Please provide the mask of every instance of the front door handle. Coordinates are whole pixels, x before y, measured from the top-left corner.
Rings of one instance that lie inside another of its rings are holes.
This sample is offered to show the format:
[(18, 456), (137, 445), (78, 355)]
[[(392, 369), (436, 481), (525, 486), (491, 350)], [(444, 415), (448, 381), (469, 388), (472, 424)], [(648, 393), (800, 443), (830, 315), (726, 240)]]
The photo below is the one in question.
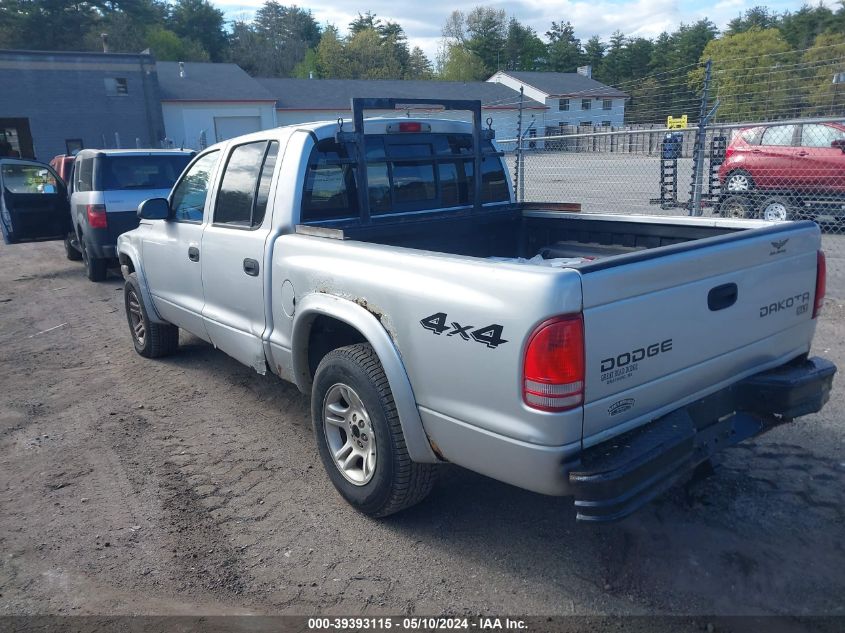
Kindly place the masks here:
[(258, 262), (254, 259), (248, 258), (243, 259), (243, 269), (246, 274), (250, 276), (258, 276), (259, 272), (259, 266)]
[(807, 156), (808, 154), (809, 153), (805, 151), (801, 151), (796, 154), (799, 156)]
[(189, 260), (194, 262), (198, 262), (199, 260), (200, 253), (198, 248), (193, 246), (188, 248), (188, 256)]

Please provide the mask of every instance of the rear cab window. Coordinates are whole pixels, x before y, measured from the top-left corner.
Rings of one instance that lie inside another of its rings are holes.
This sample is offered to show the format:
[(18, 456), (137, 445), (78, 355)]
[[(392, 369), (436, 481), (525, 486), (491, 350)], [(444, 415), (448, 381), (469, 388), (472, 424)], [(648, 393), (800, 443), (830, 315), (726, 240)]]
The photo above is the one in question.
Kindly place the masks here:
[[(405, 213), (466, 207), (472, 204), (474, 171), (472, 135), (457, 133), (425, 133), (412, 136), (397, 134), (367, 135), (365, 139), (370, 214), (373, 218)], [(352, 148), (338, 143), (333, 139), (324, 139), (316, 144), (310, 155), (303, 192), (301, 222), (315, 222), (356, 218), (359, 214), (357, 191), (357, 166)], [(482, 203), (509, 202), (510, 196), (507, 177), (502, 161), (496, 156), (485, 156), (482, 162)], [(491, 141), (483, 141), (482, 152), (494, 152)]]

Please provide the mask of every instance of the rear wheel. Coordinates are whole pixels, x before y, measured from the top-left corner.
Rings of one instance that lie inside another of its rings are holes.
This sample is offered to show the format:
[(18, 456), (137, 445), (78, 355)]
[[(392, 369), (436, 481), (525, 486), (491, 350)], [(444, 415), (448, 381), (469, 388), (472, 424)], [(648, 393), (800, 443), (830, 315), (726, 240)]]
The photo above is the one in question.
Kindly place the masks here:
[(125, 283), (124, 290), (125, 310), (134, 346), (137, 353), (145, 357), (154, 358), (170, 355), (178, 349), (179, 329), (171, 324), (164, 324), (151, 322), (143, 302), (140, 288), (137, 278), (137, 273), (131, 273)]
[(97, 258), (91, 255), (84, 239), (82, 237), (79, 241), (81, 252), (81, 258), (85, 266), (87, 278), (91, 281), (96, 282), (105, 280), (107, 275), (107, 259)]
[(743, 192), (751, 191), (754, 187), (754, 183), (750, 174), (743, 170), (735, 170), (728, 175), (725, 181), (724, 188), (728, 193)]
[(784, 221), (793, 219), (793, 212), (792, 205), (788, 199), (782, 196), (771, 196), (763, 201), (759, 208), (760, 217), (767, 221)]
[(399, 419), (387, 379), (377, 355), (369, 344), (357, 344), (333, 350), (324, 357), (317, 368), (312, 389), (312, 417), (315, 437), (322, 462), (333, 484), (346, 501), (362, 513), (375, 517), (387, 516), (418, 503), (430, 492), (436, 477), (436, 465), (412, 462), (408, 454)]
[(730, 218), (745, 219), (753, 217), (753, 206), (751, 201), (747, 196), (732, 195), (725, 198), (720, 204), (719, 210), (722, 217)]
[(82, 260), (82, 255), (78, 247), (78, 242), (74, 233), (70, 233), (64, 240), (64, 246), (67, 259), (71, 261), (78, 261)]

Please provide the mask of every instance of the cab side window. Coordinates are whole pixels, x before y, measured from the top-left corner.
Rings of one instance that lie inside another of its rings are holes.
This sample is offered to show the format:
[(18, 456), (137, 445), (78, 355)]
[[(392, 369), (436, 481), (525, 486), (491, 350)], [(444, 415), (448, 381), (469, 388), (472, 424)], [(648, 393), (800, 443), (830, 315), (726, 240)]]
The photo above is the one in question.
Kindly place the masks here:
[(191, 165), (172, 191), (171, 207), (174, 220), (185, 222), (201, 222), (203, 218), (203, 212), (208, 192), (209, 182), (219, 158), (220, 152), (216, 150), (201, 156)]
[(225, 168), (217, 197), (213, 221), (215, 225), (223, 225), (250, 229), (262, 225), (270, 195), (270, 186), (278, 152), (278, 142), (258, 141), (237, 146), (232, 150)]

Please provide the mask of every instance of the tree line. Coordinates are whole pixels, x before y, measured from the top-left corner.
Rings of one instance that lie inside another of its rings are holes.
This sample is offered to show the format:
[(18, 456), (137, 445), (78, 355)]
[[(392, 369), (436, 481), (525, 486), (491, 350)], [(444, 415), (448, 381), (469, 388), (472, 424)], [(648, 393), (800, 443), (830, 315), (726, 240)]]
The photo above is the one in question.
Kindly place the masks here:
[[(0, 0), (0, 48), (47, 50), (102, 50), (104, 32), (112, 52), (138, 52), (149, 48), (157, 59), (189, 61), (234, 61), (253, 76), (330, 78), (484, 80), (498, 70), (573, 72), (580, 66), (591, 65), (594, 79), (623, 89), (631, 96), (625, 117), (632, 121), (658, 120), (657, 114), (693, 114), (703, 80), (701, 62), (710, 57), (714, 62), (714, 91), (723, 94), (722, 112), (734, 117), (750, 116), (763, 100), (767, 112), (788, 108), (819, 109), (830, 96), (828, 70), (822, 63), (845, 55), (845, 0), (834, 10), (820, 4), (782, 13), (756, 6), (730, 22), (723, 33), (706, 18), (652, 38), (629, 36), (617, 31), (606, 40), (595, 35), (582, 41), (569, 21), (553, 21), (543, 36), (500, 9), (484, 6), (450, 14), (442, 27), (442, 40), (433, 64), (419, 47), (410, 47), (403, 27), (397, 22), (382, 19), (369, 11), (359, 15), (342, 31), (335, 25), (319, 25), (309, 9), (267, 0), (251, 18), (237, 19), (227, 24), (223, 13), (207, 0)], [(801, 68), (810, 84), (799, 98), (783, 89), (798, 73)]]

